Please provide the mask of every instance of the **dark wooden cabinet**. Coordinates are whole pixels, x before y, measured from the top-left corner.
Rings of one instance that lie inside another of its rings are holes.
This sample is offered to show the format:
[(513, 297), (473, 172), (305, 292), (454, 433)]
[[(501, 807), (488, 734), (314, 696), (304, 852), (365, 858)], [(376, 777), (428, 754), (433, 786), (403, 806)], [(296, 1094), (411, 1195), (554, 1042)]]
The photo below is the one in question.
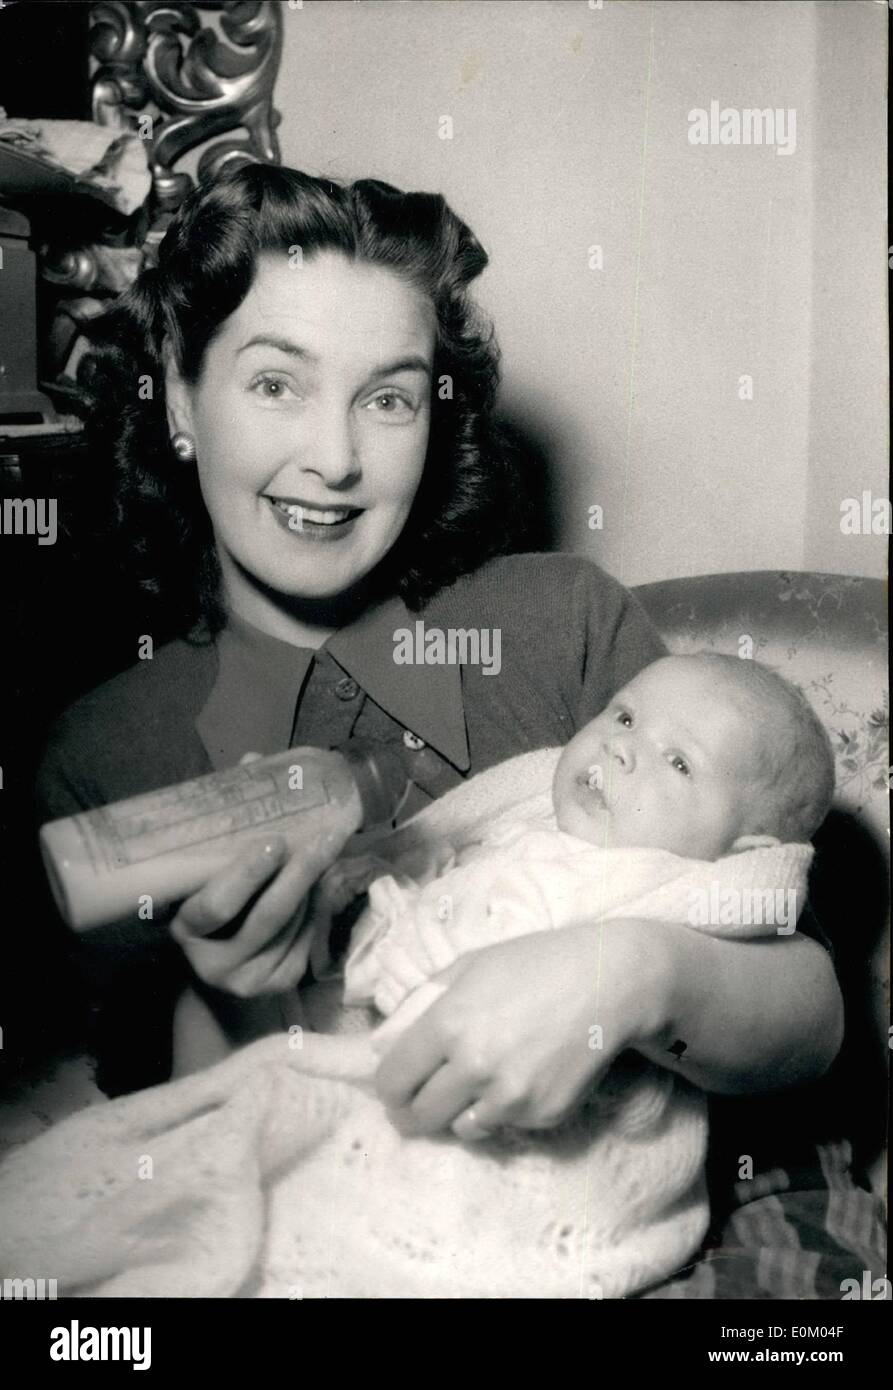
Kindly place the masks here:
[[(49, 726), (68, 703), (134, 661), (138, 634), (146, 629), (133, 592), (111, 560), (107, 525), (110, 491), (108, 470), (78, 435), (0, 438), (0, 854), (0, 922), (4, 935), (4, 959), (0, 979), (0, 1026), (3, 1030), (0, 1077), (14, 1081), (43, 1055), (54, 1051), (79, 1030), (81, 1002), (66, 957), (66, 946), (45, 885), (37, 847), (34, 796), (35, 775)], [(38, 500), (55, 502), (56, 534), (52, 544), (39, 544), (39, 535), (26, 529), (36, 516), (33, 505)]]

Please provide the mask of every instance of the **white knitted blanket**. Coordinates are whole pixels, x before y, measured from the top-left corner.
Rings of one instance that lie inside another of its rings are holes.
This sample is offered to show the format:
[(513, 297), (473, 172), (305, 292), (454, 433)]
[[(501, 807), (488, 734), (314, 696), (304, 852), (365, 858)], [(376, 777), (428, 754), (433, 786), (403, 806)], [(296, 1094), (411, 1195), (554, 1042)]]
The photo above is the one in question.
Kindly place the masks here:
[[(703, 1097), (669, 1073), (626, 1053), (576, 1119), (554, 1133), (506, 1133), (472, 1148), (451, 1137), (403, 1138), (386, 1118), (370, 1084), (378, 1061), (374, 1032), (323, 1034), (297, 1030), (261, 1040), (204, 1073), (82, 1111), (11, 1154), (0, 1169), (0, 1277), (56, 1277), (59, 1294), (194, 1296), (617, 1297), (671, 1274), (701, 1242), (708, 1220), (703, 1171), (706, 1125)], [(456, 789), (374, 848), (399, 877), (445, 851), (480, 842), (518, 817), (548, 826), (551, 780), (558, 749), (516, 758)], [(675, 876), (661, 869), (623, 914), (689, 921), (692, 888), (721, 885), (795, 891), (800, 906), (811, 850), (803, 845), (756, 849), (707, 866), (675, 858)], [(408, 1020), (439, 991), (425, 982), (383, 1028)], [(729, 921), (700, 929), (762, 934), (775, 928)], [(366, 1010), (334, 1019), (334, 1027), (368, 1026)], [(464, 941), (446, 934), (450, 950), (467, 949)]]

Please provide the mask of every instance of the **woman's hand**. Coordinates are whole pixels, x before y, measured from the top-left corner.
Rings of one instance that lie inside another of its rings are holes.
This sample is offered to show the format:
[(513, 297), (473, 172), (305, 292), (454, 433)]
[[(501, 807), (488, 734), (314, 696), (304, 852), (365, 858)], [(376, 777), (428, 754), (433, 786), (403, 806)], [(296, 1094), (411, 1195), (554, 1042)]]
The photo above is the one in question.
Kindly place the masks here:
[[(275, 836), (246, 851), (183, 903), (169, 928), (200, 980), (220, 991), (243, 999), (292, 991), (306, 973), (313, 936), (311, 929), (304, 930), (309, 896), (318, 878), (328, 869), (339, 846), (334, 843), (316, 853), (290, 856), (284, 839)], [(246, 754), (241, 763), (254, 761), (260, 754)]]
[(241, 998), (287, 991), (295, 987), (306, 971), (311, 935), (300, 936), (308, 894), (321, 868), (302, 862), (286, 862), (285, 842), (278, 838), (244, 853), (183, 903), (170, 926), (171, 934), (181, 947), (197, 976), (208, 985)]
[[(460, 1138), (477, 1138), (502, 1125), (547, 1129), (565, 1120), (618, 1053), (660, 1033), (663, 1023), (661, 980), (650, 966), (641, 923), (628, 921), (579, 926), (525, 936), (467, 954), (435, 979), (448, 989), (389, 1049), (378, 1068), (377, 1090), (403, 1130), (432, 1134), (453, 1123)], [(395, 1032), (401, 1024), (399, 1008), (392, 1018)], [(382, 1042), (388, 1037), (389, 1025), (383, 1026)]]
[[(629, 1047), (704, 1089), (730, 1095), (762, 1093), (814, 1081), (827, 1070), (841, 1046), (842, 1000), (829, 955), (817, 943), (801, 935), (743, 940), (713, 937), (679, 924), (625, 919), (522, 937), (466, 955), (437, 979), (447, 990), (389, 1047), (378, 1070), (378, 1091), (405, 1127), (430, 1134), (452, 1124), (461, 1138), (477, 1138), (502, 1124), (541, 1129), (563, 1121), (620, 1052)], [(399, 1009), (392, 1017), (395, 1032), (401, 1023)], [(380, 1030), (386, 1043), (391, 1022)]]

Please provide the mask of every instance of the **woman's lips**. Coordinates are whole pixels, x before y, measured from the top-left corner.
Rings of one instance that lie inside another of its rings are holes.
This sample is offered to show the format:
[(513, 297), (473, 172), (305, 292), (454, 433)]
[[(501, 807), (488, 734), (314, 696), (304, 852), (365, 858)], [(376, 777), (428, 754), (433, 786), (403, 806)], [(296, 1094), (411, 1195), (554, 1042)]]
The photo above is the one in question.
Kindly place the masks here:
[(354, 525), (364, 509), (348, 507), (319, 507), (291, 499), (266, 496), (274, 517), (280, 526), (295, 536), (304, 536), (313, 540), (332, 541), (343, 539), (354, 529)]

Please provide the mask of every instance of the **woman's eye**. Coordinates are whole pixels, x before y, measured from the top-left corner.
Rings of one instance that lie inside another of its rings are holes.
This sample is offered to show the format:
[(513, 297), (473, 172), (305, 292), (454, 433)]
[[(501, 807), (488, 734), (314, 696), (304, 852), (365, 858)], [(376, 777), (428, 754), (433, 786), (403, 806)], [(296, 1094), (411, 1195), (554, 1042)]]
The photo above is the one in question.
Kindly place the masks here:
[(291, 389), (288, 383), (281, 377), (269, 376), (263, 376), (256, 379), (251, 388), (264, 400), (273, 401), (284, 399), (285, 395)]
[(616, 717), (616, 722), (620, 723), (623, 727), (630, 728), (632, 727), (633, 721), (632, 717), (627, 711), (619, 711)]
[(690, 769), (685, 759), (678, 755), (674, 755), (671, 759), (671, 766), (683, 775), (687, 776), (691, 775)]
[(404, 414), (412, 411), (412, 405), (407, 399), (393, 392), (381, 392), (373, 398), (369, 405), (377, 408), (380, 413), (392, 415)]

